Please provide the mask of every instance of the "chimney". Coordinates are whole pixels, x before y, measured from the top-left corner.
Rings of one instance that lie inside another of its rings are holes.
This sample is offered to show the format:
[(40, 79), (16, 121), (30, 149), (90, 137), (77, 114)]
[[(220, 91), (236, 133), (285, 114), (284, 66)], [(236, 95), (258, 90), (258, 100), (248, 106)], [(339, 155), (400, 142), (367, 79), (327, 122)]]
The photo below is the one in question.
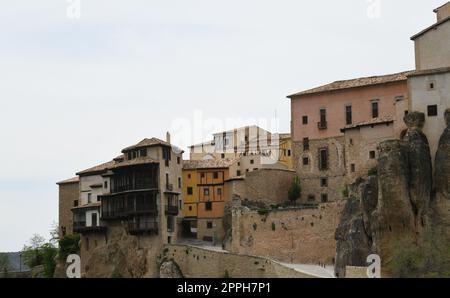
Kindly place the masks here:
[(450, 17), (450, 1), (445, 4), (435, 9), (434, 11), (437, 15), (437, 22), (440, 22), (444, 20), (445, 19)]
[(169, 132), (167, 132), (166, 135), (166, 142), (170, 144), (171, 144), (171, 136)]

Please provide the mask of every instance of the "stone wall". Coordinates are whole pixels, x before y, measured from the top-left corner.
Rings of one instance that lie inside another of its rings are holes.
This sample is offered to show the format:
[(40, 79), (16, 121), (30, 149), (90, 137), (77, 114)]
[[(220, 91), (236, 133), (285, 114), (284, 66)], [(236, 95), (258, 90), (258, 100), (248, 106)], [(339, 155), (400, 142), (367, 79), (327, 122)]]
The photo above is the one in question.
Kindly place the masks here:
[(306, 209), (285, 209), (273, 210), (266, 214), (261, 214), (256, 211), (249, 211), (238, 207), (233, 209), (232, 216), (232, 231), (231, 250), (235, 253), (266, 256), (282, 262), (312, 264), (333, 264), (336, 251), (335, 231), (339, 223), (345, 201), (340, 200), (336, 202), (321, 204), (316, 208)]
[(233, 179), (226, 182), (228, 184), (229, 192), (229, 197), (228, 201), (231, 201), (233, 197), (237, 196), (244, 200), (262, 203), (262, 204), (271, 205), (281, 204), (288, 201), (288, 190), (296, 175), (294, 171), (277, 169), (259, 169), (259, 170), (247, 173), (245, 178)]
[[(294, 164), (296, 168), (297, 175), (299, 176), (302, 189), (301, 203), (316, 203), (321, 202), (322, 196), (326, 194), (328, 201), (334, 201), (342, 199), (342, 191), (345, 187), (345, 176), (344, 137), (337, 137), (309, 141), (309, 150), (304, 150), (303, 142), (294, 142), (293, 146), (294, 150)], [(328, 169), (324, 171), (319, 170), (319, 148), (328, 148)], [(322, 186), (321, 182), (321, 178), (326, 178), (327, 182), (326, 186)], [(303, 159), (308, 158), (308, 164), (304, 166)]]
[(215, 251), (184, 245), (166, 245), (164, 249), (161, 262), (168, 261), (176, 262), (184, 277), (189, 278), (222, 278), (226, 277), (237, 278), (311, 278), (312, 276), (302, 273), (287, 267), (275, 261), (266, 258), (246, 255), (241, 255), (220, 251)]
[(73, 215), (71, 210), (74, 206), (74, 202), (79, 199), (79, 185), (78, 181), (73, 183), (67, 183), (59, 184), (59, 227), (61, 235), (65, 234), (73, 234)]

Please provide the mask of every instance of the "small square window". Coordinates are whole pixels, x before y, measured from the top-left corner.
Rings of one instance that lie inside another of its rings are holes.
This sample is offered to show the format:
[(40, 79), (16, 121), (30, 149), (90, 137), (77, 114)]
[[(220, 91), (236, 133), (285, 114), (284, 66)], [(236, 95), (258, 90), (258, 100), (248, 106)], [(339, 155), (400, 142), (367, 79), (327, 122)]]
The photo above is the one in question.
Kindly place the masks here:
[(328, 194), (321, 194), (321, 202), (324, 203), (328, 202)]
[(193, 188), (191, 187), (187, 187), (187, 195), (193, 195)]
[(375, 159), (376, 157), (376, 152), (374, 151), (370, 151), (369, 154), (370, 159)]
[(140, 149), (140, 154), (139, 152), (140, 157), (146, 157), (147, 155), (147, 151), (144, 147), (144, 149)]
[(351, 171), (353, 174), (356, 170), (356, 168), (355, 164), (351, 164)]
[(437, 105), (429, 105), (427, 108), (428, 115), (429, 117), (433, 117), (438, 115), (438, 109)]
[(189, 211), (192, 211), (192, 206), (189, 206)]
[(213, 223), (211, 222), (207, 222), (207, 229), (212, 229), (213, 227)]
[(303, 164), (304, 166), (309, 165), (309, 158), (308, 157), (304, 157), (303, 160)]
[(322, 178), (321, 177), (320, 182), (321, 187), (328, 187), (328, 179), (326, 178)]
[(254, 160), (252, 160), (254, 159), (250, 160), (250, 164), (254, 164)]
[(213, 175), (214, 179), (218, 179), (218, 172), (214, 172)]
[(78, 207), (79, 205), (79, 201), (78, 200), (74, 200), (74, 205), (73, 203), (74, 207)]
[(241, 176), (241, 171), (239, 170), (237, 170), (237, 174), (236, 172), (237, 176)]
[(223, 159), (225, 158), (225, 154), (222, 153), (221, 156), (222, 160)]
[(428, 81), (427, 89), (430, 90), (434, 90), (436, 87), (436, 83), (433, 81), (429, 82)]
[(307, 125), (308, 123), (308, 116), (304, 116), (303, 115), (302, 120), (303, 125)]

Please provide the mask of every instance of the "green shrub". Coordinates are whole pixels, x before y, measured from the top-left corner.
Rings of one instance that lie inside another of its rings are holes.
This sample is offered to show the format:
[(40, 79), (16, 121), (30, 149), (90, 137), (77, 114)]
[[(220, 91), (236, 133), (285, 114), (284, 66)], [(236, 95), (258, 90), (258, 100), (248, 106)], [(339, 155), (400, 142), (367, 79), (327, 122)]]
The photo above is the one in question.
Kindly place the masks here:
[(377, 167), (375, 167), (371, 168), (368, 172), (368, 176), (376, 176), (378, 175), (378, 171)]
[(58, 257), (59, 255), (59, 260), (64, 262), (67, 258), (69, 255), (78, 253), (80, 248), (79, 249), (80, 236), (79, 234), (76, 234), (72, 235), (67, 235), (60, 239), (59, 242), (59, 250)]

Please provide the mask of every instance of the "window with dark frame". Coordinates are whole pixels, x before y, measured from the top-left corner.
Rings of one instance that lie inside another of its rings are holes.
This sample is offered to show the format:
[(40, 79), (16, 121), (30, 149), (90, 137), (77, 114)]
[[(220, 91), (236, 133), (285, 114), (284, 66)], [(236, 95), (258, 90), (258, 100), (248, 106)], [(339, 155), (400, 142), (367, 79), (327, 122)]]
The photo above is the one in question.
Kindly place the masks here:
[(319, 170), (323, 171), (328, 170), (328, 148), (320, 148), (319, 151)]
[(178, 181), (178, 188), (181, 188), (182, 186), (182, 180), (179, 176)]
[(307, 125), (308, 123), (308, 116), (303, 116), (302, 119), (302, 123), (303, 125)]
[(218, 172), (214, 172), (213, 174), (213, 178), (216, 179), (218, 179), (219, 175), (218, 176)]
[(379, 116), (379, 103), (377, 101), (373, 101), (371, 104), (372, 112), (372, 118), (378, 118)]
[(208, 211), (212, 211), (212, 202), (206, 202), (205, 205), (205, 210)]
[(309, 144), (309, 138), (304, 138), (303, 141), (303, 149), (304, 151), (308, 151), (310, 147)]
[(370, 151), (369, 154), (369, 158), (371, 159), (375, 159), (376, 157), (376, 152), (374, 151)]
[(207, 229), (212, 229), (213, 227), (213, 223), (211, 222), (207, 222)]
[(193, 188), (191, 187), (187, 187), (187, 195), (193, 195)]
[(328, 202), (328, 194), (321, 194), (321, 202), (324, 203)]
[(309, 165), (309, 158), (308, 157), (304, 157), (303, 160), (303, 165), (305, 166)]
[(353, 174), (356, 170), (356, 165), (355, 164), (351, 164), (351, 171)]
[(328, 178), (322, 178), (321, 177), (320, 182), (321, 187), (328, 187)]
[(241, 171), (239, 170), (237, 170), (237, 174), (236, 172), (237, 176), (241, 176)]
[(438, 115), (438, 106), (436, 105), (431, 105), (427, 106), (427, 113), (429, 117), (433, 117)]
[(351, 125), (352, 123), (352, 107), (353, 106), (349, 105), (345, 107), (346, 111), (346, 123), (347, 125)]

